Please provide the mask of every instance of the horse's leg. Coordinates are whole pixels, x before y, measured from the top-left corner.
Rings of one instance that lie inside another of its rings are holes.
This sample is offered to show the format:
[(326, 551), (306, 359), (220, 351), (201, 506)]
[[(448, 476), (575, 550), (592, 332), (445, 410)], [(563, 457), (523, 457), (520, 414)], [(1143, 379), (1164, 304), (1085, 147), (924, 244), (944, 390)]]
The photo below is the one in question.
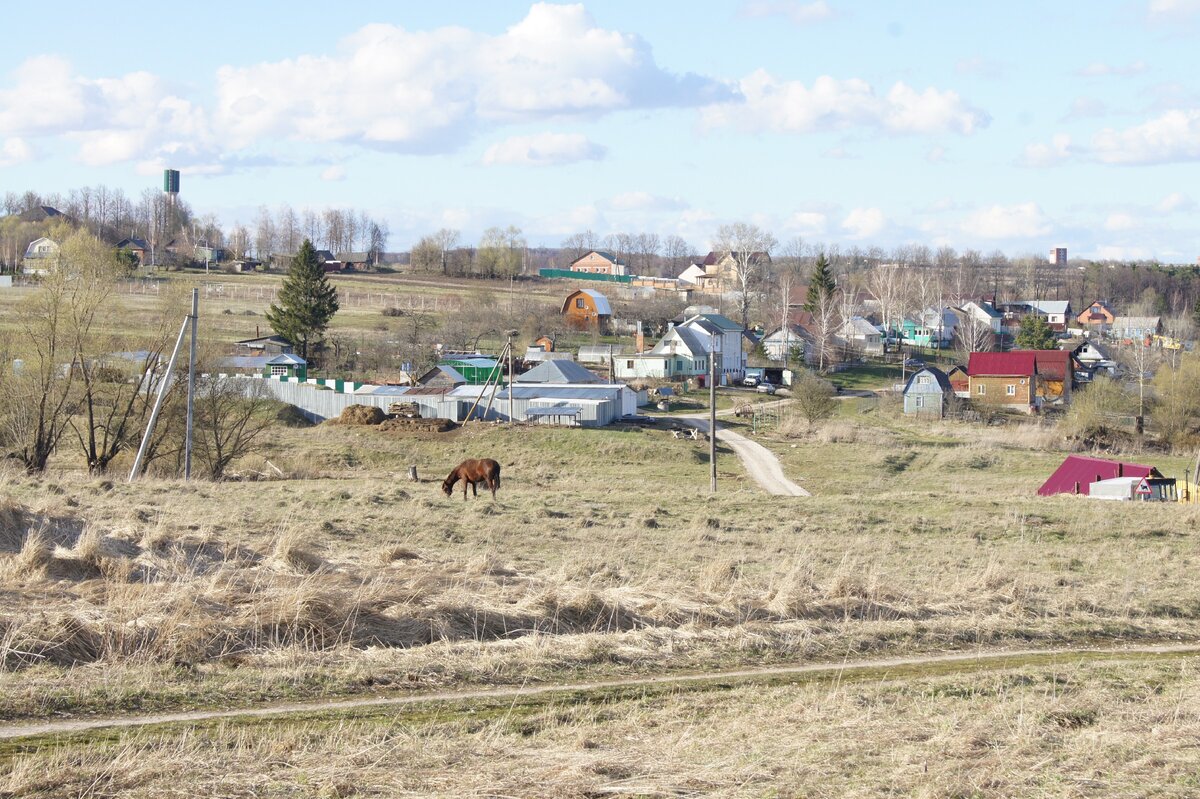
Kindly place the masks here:
[(477, 486), (478, 485), (477, 481), (472, 480), (471, 483), (473, 497), (476, 498), (478, 497)]
[(463, 486), (464, 496), (464, 503), (467, 499), (467, 482), (464, 478)]

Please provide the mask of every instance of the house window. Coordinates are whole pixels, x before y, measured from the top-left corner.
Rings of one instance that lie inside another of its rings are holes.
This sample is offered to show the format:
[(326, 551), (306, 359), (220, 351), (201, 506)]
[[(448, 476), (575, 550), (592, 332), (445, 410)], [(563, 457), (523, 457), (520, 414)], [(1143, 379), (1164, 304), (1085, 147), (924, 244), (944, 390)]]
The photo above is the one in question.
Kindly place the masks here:
[(1012, 384), (1008, 384), (1006, 387), (1006, 395), (1011, 396), (1015, 396), (1016, 392), (1016, 386)]
[(576, 309), (585, 309), (585, 302), (583, 298), (576, 298), (575, 305)]
[(915, 408), (919, 409), (924, 407), (924, 397), (919, 395), (915, 397)]
[(986, 385), (982, 384), (977, 384), (977, 395), (981, 396), (986, 394)]
[(626, 368), (630, 370), (634, 370), (634, 361), (632, 360), (627, 360), (626, 363)]
[(930, 380), (929, 375), (923, 375), (918, 378), (917, 383), (923, 385), (928, 385)]
[(287, 366), (283, 365), (271, 365), (271, 376), (286, 376), (288, 372)]

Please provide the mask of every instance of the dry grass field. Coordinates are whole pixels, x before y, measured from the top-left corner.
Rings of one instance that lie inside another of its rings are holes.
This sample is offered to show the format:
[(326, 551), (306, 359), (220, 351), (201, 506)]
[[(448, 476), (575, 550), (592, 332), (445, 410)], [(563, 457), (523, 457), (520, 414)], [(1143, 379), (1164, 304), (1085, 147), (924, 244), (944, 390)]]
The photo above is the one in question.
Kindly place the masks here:
[[(1066, 453), (1056, 430), (1030, 423), (996, 427), (912, 422), (848, 399), (837, 417), (814, 431), (795, 418), (759, 438), (813, 498), (766, 497), (727, 450), (721, 455), (718, 496), (708, 496), (706, 444), (636, 427), (584, 430), (474, 426), (445, 433), (406, 433), (346, 425), (273, 426), (259, 451), (233, 466), (238, 479), (220, 483), (120, 479), (129, 463), (119, 458), (109, 478), (87, 476), (65, 457), (41, 477), (0, 465), (0, 722), (250, 706), (323, 698), (413, 695), (444, 688), (557, 684), (593, 679), (930, 653), (1131, 645), (1200, 640), (1200, 591), (1195, 580), (1200, 507), (1105, 503), (1034, 493)], [(593, 692), (585, 695), (249, 720), (10, 741), (0, 746), (0, 796), (693, 795), (752, 796), (1196, 796), (1196, 658), (1156, 657), (1026, 659), (985, 668), (869, 670), (846, 676)], [(496, 457), (504, 468), (498, 501), (443, 496), (440, 478), (465, 457)], [(1143, 454), (1167, 473), (1183, 474), (1183, 459)]]

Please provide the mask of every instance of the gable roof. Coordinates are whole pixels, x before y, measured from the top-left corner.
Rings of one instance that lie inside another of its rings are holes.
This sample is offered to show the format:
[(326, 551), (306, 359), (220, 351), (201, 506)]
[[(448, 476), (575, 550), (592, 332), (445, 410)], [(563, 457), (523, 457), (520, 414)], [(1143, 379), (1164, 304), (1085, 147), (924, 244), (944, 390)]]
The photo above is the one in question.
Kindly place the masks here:
[[(713, 266), (719, 264), (727, 255), (735, 260), (740, 257), (742, 253), (738, 251), (710, 251), (700, 263), (705, 266)], [(770, 257), (768, 253), (764, 251), (756, 251), (749, 254), (749, 260), (753, 262), (769, 261)]]
[(997, 319), (1003, 318), (1003, 314), (998, 311), (988, 302), (982, 300), (978, 301), (969, 301), (963, 305), (964, 310), (970, 306), (977, 309), (990, 318)]
[(972, 352), (969, 357), (968, 368), (968, 375), (972, 377), (981, 376), (1033, 376), (1036, 372), (1036, 359), (1032, 351), (1014, 351), (1012, 352)]
[(1035, 363), (1038, 373), (1053, 379), (1064, 379), (1071, 374), (1070, 363), (1071, 353), (1064, 350), (1036, 350), (1032, 352), (1035, 359)]
[(116, 245), (116, 249), (127, 249), (125, 248), (148, 250), (149, 246), (145, 240), (138, 237), (131, 237), (122, 240)]
[(911, 375), (905, 385), (904, 389), (904, 393), (908, 393), (909, 389), (920, 375), (929, 375), (933, 377), (944, 393), (953, 393), (953, 388), (947, 375), (940, 369), (936, 367), (926, 367)]
[(556, 360), (545, 360), (533, 369), (515, 378), (516, 383), (569, 384), (603, 383), (601, 379), (585, 368), (574, 361)]
[(293, 353), (283, 353), (269, 358), (266, 362), (267, 365), (304, 365), (308, 362), (303, 358)]
[(873, 325), (861, 316), (855, 316), (844, 324), (840, 332), (844, 335), (855, 335), (865, 337), (882, 335), (878, 328)]
[(346, 263), (368, 263), (370, 260), (370, 253), (366, 252), (343, 252), (337, 254), (337, 260)]
[(417, 382), (422, 385), (426, 384), (439, 377), (446, 377), (456, 385), (466, 384), (468, 382), (463, 375), (451, 366), (440, 364), (433, 367), (417, 378)]
[(612, 316), (612, 311), (611, 306), (606, 296), (594, 290), (588, 289), (578, 289), (568, 294), (563, 303), (560, 313), (566, 313), (571, 299), (578, 294), (582, 294), (591, 298), (595, 307), (597, 315)]
[(691, 355), (696, 356), (709, 354), (706, 338), (693, 329), (677, 326), (670, 329), (651, 350), (649, 354), (660, 355), (675, 351), (673, 347), (667, 343), (672, 340), (678, 340)]
[(1159, 325), (1161, 321), (1161, 316), (1117, 316), (1114, 320), (1112, 327), (1119, 329), (1156, 329)]
[(23, 222), (39, 222), (47, 220), (51, 218), (59, 217), (70, 218), (65, 214), (52, 206), (44, 205), (39, 205), (22, 212), (19, 216), (19, 220)]
[(702, 313), (683, 321), (683, 326), (697, 326), (710, 332), (720, 333), (729, 332), (742, 332), (743, 326), (718, 313)]
[(1162, 477), (1163, 475), (1153, 466), (1108, 460), (1082, 455), (1070, 455), (1063, 462), (1038, 490), (1039, 495), (1046, 496), (1063, 493), (1076, 494), (1076, 485), (1080, 486), (1077, 493), (1088, 496), (1091, 483), (1101, 480), (1123, 477)]
[(608, 251), (592, 249), (581, 255), (569, 263), (573, 265), (593, 254), (598, 255), (612, 264), (617, 265), (625, 265), (622, 260)]
[(1021, 303), (1044, 314), (1066, 314), (1069, 309), (1069, 301), (1051, 300), (1023, 300)]

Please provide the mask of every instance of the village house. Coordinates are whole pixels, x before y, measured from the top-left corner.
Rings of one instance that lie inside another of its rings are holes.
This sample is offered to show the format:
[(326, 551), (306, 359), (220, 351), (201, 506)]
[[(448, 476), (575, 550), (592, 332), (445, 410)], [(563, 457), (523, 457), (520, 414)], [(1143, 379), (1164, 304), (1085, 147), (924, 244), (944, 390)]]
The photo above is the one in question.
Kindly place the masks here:
[(640, 379), (677, 380), (707, 374), (710, 354), (708, 337), (691, 328), (677, 326), (670, 328), (649, 352), (621, 355), (612, 359), (615, 379)]
[(768, 358), (777, 361), (787, 361), (805, 358), (806, 350), (806, 343), (811, 339), (808, 333), (801, 325), (789, 323), (786, 327), (777, 328), (763, 337), (760, 343)]
[(1104, 301), (1097, 300), (1076, 317), (1076, 322), (1085, 330), (1093, 330), (1103, 333), (1110, 329), (1116, 319), (1116, 312)]
[(676, 279), (681, 284), (692, 286), (699, 286), (707, 278), (707, 273), (703, 265), (694, 263), (688, 266)]
[[(699, 264), (704, 270), (704, 275), (699, 277), (697, 282), (701, 289), (713, 293), (724, 293), (740, 290), (737, 275), (737, 265), (742, 259), (742, 253), (711, 251)], [(752, 252), (746, 260), (757, 267), (765, 267), (770, 265), (771, 259), (767, 252)]]
[(930, 308), (905, 319), (902, 324), (902, 335), (906, 344), (922, 347), (942, 349), (952, 346), (958, 323), (958, 319), (953, 309), (946, 307)]
[(969, 355), (968, 370), (970, 399), (972, 403), (1031, 413), (1037, 408), (1036, 388), (1037, 372), (1035, 356), (1031, 351), (1009, 352), (974, 352)]
[(969, 399), (970, 395), (970, 386), (968, 373), (966, 369), (956, 364), (946, 371), (946, 375), (956, 397), (963, 399)]
[(702, 339), (710, 343), (706, 347), (710, 350), (715, 346), (718, 355), (717, 368), (718, 379), (724, 377), (727, 382), (739, 381), (743, 378), (748, 356), (743, 347), (745, 329), (739, 324), (720, 314), (704, 313), (691, 317), (678, 327), (696, 331)]
[(910, 415), (934, 416), (940, 418), (944, 416), (949, 402), (954, 398), (955, 393), (946, 374), (936, 367), (925, 367), (910, 377), (903, 390), (904, 413)]
[(1151, 341), (1156, 336), (1162, 336), (1163, 328), (1160, 316), (1137, 317), (1133, 316), (1119, 316), (1114, 319), (1109, 334), (1112, 338), (1126, 342), (1141, 341)]
[(275, 334), (267, 336), (257, 336), (253, 338), (235, 342), (234, 346), (236, 351), (243, 354), (265, 354), (270, 355), (285, 354), (294, 352), (294, 347), (289, 341), (281, 336)]
[(864, 318), (856, 315), (844, 323), (839, 331), (838, 335), (847, 346), (859, 352), (874, 355), (880, 355), (884, 352), (883, 341), (883, 336), (880, 330)]
[(568, 325), (577, 330), (597, 329), (603, 333), (607, 330), (612, 318), (612, 309), (606, 296), (590, 289), (579, 289), (569, 293), (562, 304), (561, 313)]
[(60, 245), (47, 237), (41, 237), (32, 241), (26, 248), (23, 258), (22, 271), (27, 274), (44, 274), (52, 268), (60, 251)]
[(125, 250), (133, 254), (138, 259), (138, 264), (143, 266), (147, 265), (150, 259), (150, 245), (143, 239), (136, 237), (131, 237), (122, 240), (116, 244), (116, 250)]
[(606, 251), (592, 250), (572, 261), (568, 267), (569, 271), (593, 274), (620, 276), (628, 274), (628, 265), (618, 257)]
[(228, 369), (237, 374), (249, 374), (254, 376), (279, 378), (304, 383), (307, 379), (307, 360), (293, 353), (283, 353), (274, 355), (232, 356), (221, 359), (219, 363), (223, 368)]
[(1073, 494), (1111, 500), (1176, 501), (1176, 479), (1165, 477), (1155, 466), (1115, 461), (1080, 455), (1070, 455), (1037, 491), (1039, 495)]

